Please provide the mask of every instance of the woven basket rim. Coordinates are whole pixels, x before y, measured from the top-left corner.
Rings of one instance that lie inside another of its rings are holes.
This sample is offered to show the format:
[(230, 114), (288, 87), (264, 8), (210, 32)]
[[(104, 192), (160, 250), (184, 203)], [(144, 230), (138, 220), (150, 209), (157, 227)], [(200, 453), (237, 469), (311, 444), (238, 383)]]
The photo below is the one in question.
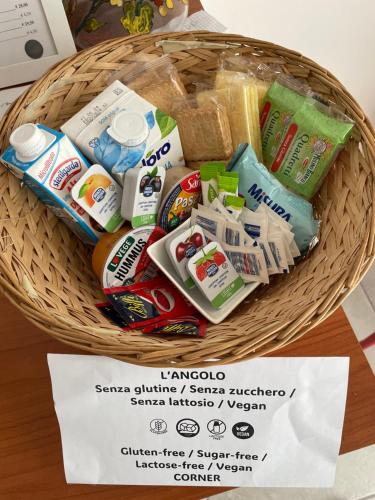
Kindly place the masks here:
[[(281, 52), (305, 67), (309, 65), (321, 72), (328, 80), (334, 83), (353, 105), (356, 119), (360, 122), (362, 135), (372, 156), (371, 160), (375, 162), (375, 133), (372, 124), (359, 105), (347, 90), (332, 73), (300, 53), (269, 42), (227, 33), (221, 34), (204, 31), (194, 32), (174, 32), (161, 34), (157, 33), (146, 35), (135, 35), (113, 39), (84, 50), (58, 63), (47, 72), (28, 89), (26, 93), (13, 104), (0, 122), (0, 138), (5, 142), (8, 133), (4, 130), (12, 120), (15, 113), (20, 112), (34, 92), (43, 90), (45, 85), (60, 79), (61, 75), (68, 64), (73, 65), (87, 59), (93, 54), (109, 52), (117, 45), (124, 43), (128, 46), (134, 42), (138, 43), (143, 39), (152, 45), (154, 40), (172, 38), (201, 38), (212, 42), (220, 36), (220, 39), (251, 46), (254, 43), (260, 52), (263, 46), (272, 49), (275, 54)], [(5, 296), (25, 314), (27, 318), (44, 331), (70, 345), (77, 346), (88, 351), (97, 352), (96, 348), (89, 347), (90, 341), (83, 339), (76, 343), (69, 341), (64, 332), (64, 328), (80, 328), (83, 334), (89, 335), (93, 330), (92, 326), (83, 327), (74, 317), (62, 319), (55, 315), (48, 314), (48, 321), (42, 321), (42, 313), (35, 299), (25, 293), (24, 285), (13, 280), (6, 263), (0, 257), (0, 289)], [(350, 286), (341, 292), (339, 300), (336, 293), (327, 294), (327, 303), (332, 302), (329, 307), (325, 307), (324, 301), (319, 303), (317, 315), (308, 310), (303, 312), (300, 324), (296, 322), (291, 326), (290, 335), (296, 328), (298, 332), (292, 337), (294, 341), (311, 328), (317, 325), (338, 308), (346, 297), (352, 290), (370, 266), (375, 258), (374, 247), (374, 238), (375, 216), (372, 211), (367, 240), (362, 242), (358, 259), (357, 266), (353, 266)], [(261, 346), (255, 351), (257, 355), (277, 349), (289, 341), (288, 335), (278, 339), (272, 344), (267, 344), (263, 351)], [(149, 364), (153, 366), (167, 366), (168, 362), (153, 361), (152, 354), (138, 359), (133, 357), (125, 360), (137, 364)], [(234, 361), (233, 355), (214, 361), (206, 360), (198, 362), (200, 366), (216, 365)], [(163, 346), (167, 351), (171, 341), (163, 339), (150, 339), (150, 344)], [(181, 357), (186, 360), (187, 365), (194, 364), (194, 351), (190, 351), (193, 356)], [(186, 345), (190, 346), (202, 341), (196, 339), (186, 339)], [(110, 353), (110, 355), (119, 359), (125, 359), (121, 354)], [(253, 355), (248, 353), (238, 360), (247, 359)], [(118, 335), (118, 329), (107, 328)], [(276, 332), (270, 332), (268, 336), (272, 337)], [(194, 54), (195, 49), (185, 52)], [(288, 333), (288, 327), (284, 325), (285, 332)], [(343, 286), (339, 281), (337, 287)], [(180, 366), (185, 365), (182, 360)]]

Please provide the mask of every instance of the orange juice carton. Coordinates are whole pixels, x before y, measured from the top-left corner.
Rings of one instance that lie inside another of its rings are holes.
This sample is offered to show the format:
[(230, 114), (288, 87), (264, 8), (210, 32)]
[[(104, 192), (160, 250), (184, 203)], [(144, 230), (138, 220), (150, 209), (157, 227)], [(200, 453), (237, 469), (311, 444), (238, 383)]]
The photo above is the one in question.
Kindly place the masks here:
[(65, 135), (41, 124), (26, 123), (14, 130), (10, 137), (10, 144), (1, 157), (2, 162), (8, 167), (10, 171), (35, 193), (37, 197), (51, 209), (55, 215), (64, 221), (71, 230), (86, 243), (95, 244), (101, 236), (102, 229), (79, 204), (74, 201), (71, 194), (73, 187), (87, 171), (90, 164), (86, 159)]
[(92, 165), (89, 170), (85, 173), (75, 185), (72, 190), (72, 197), (90, 216), (108, 232), (112, 233), (117, 231), (123, 225), (124, 221), (121, 215), (121, 210), (122, 188), (107, 172), (101, 165)]

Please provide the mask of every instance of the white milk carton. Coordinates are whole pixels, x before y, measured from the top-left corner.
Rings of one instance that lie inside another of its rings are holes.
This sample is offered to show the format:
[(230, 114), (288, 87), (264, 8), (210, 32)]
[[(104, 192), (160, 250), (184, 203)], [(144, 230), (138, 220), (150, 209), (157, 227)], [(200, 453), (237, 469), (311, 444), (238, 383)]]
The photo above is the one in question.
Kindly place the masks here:
[(85, 155), (95, 163), (102, 165), (106, 170), (123, 184), (125, 172), (131, 168), (139, 166), (151, 167), (155, 166), (167, 168), (184, 165), (183, 153), (178, 130), (175, 120), (157, 108), (120, 82), (116, 80), (107, 88), (63, 125), (61, 129), (80, 149)]
[(23, 180), (24, 184), (30, 188), (40, 200), (44, 203), (61, 219), (85, 242), (95, 245), (101, 234), (101, 227), (72, 199), (71, 190), (90, 165), (88, 162), (65, 135), (40, 124), (27, 123), (14, 130), (10, 137), (10, 145), (2, 155), (1, 159), (14, 175)]

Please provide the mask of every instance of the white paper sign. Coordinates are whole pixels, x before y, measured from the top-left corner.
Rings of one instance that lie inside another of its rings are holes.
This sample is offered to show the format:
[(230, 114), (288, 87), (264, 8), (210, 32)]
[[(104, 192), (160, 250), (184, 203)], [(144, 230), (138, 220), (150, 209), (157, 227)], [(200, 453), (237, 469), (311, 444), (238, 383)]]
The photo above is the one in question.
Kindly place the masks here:
[(334, 484), (335, 466), (340, 444), (347, 389), (349, 358), (261, 358), (232, 365), (199, 369), (145, 368), (124, 363), (113, 359), (94, 356), (49, 354), (48, 361), (51, 375), (54, 400), (61, 431), (66, 479), (68, 483), (154, 485), (298, 487), (330, 487)]

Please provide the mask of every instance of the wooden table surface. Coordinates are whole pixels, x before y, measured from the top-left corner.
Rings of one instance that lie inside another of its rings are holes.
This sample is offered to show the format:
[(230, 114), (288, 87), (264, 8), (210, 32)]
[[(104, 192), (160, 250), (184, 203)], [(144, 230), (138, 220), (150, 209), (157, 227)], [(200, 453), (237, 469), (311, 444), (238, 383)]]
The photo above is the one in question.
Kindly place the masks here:
[[(0, 384), (0, 500), (65, 500), (69, 499), (92, 500), (148, 500), (152, 498), (156, 500), (187, 500), (200, 499), (225, 490), (220, 488), (158, 487), (125, 486), (121, 487), (77, 485), (69, 485), (65, 483), (59, 430), (53, 404), (50, 380), (46, 357), (47, 353), (82, 353), (58, 342), (28, 323), (17, 310), (4, 299), (0, 297), (0, 316), (2, 320), (0, 331), (0, 365), (1, 369)], [(276, 356), (351, 356), (349, 386), (341, 453), (345, 453), (375, 443), (375, 379), (342, 309), (340, 309), (322, 324), (293, 344), (274, 354)]]

